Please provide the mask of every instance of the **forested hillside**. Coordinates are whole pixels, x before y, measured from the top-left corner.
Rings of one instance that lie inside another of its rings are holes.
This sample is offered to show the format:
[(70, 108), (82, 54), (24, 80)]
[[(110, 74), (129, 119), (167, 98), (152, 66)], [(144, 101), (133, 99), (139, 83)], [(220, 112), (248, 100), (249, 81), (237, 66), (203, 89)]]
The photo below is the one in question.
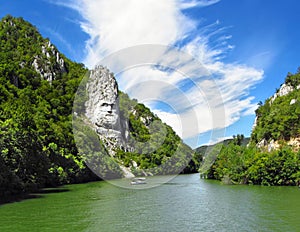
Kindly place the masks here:
[(273, 97), (266, 100), (264, 104), (260, 103), (258, 109), (256, 110), (257, 122), (252, 134), (252, 143), (258, 143), (264, 139), (267, 141), (273, 140), (277, 141), (281, 140), (286, 141), (290, 140), (291, 138), (295, 138), (300, 137), (300, 73), (293, 74), (289, 73), (286, 78), (285, 82), (276, 92)]
[(235, 140), (227, 145), (223, 146), (215, 161), (211, 167), (206, 171), (203, 174), (210, 178), (221, 180), (226, 183), (231, 183), (269, 185), (300, 185), (300, 123), (300, 72), (294, 74), (288, 73), (284, 84), (278, 89), (274, 95), (265, 101), (265, 103), (260, 102), (256, 114), (256, 118), (250, 141), (247, 146), (242, 146)]
[[(55, 186), (67, 183), (75, 183), (100, 179), (87, 168), (82, 156), (78, 152), (74, 139), (72, 128), (72, 108), (76, 91), (83, 77), (88, 71), (83, 65), (71, 61), (58, 51), (56, 47), (49, 40), (42, 37), (34, 26), (20, 18), (15, 18), (11, 16), (5, 16), (0, 23), (0, 135), (0, 202), (11, 196), (33, 191), (46, 186)], [(177, 172), (187, 164), (187, 158), (191, 158), (192, 152), (191, 148), (184, 144), (171, 128), (166, 125), (166, 135), (155, 139), (164, 141), (160, 147), (151, 152), (147, 152), (153, 144), (149, 143), (145, 146), (131, 146), (135, 148), (130, 152), (120, 150), (115, 157), (107, 157), (117, 163), (121, 163), (130, 168), (134, 168), (133, 161), (138, 165), (139, 169), (152, 169), (166, 163), (161, 168), (157, 168), (154, 173), (164, 174)], [(120, 93), (120, 113), (122, 118), (129, 118), (131, 140), (144, 142), (149, 140), (149, 128), (145, 119), (157, 119), (159, 128), (163, 124), (147, 107), (130, 99), (126, 94)], [(166, 162), (173, 156), (172, 162)], [(102, 165), (101, 168), (111, 168)]]
[(20, 18), (15, 18), (8, 16), (0, 21), (0, 38), (1, 42), (0, 53), (0, 147), (0, 161), (1, 165), (0, 174), (0, 192), (1, 198), (15, 194), (34, 190), (44, 186), (54, 186), (60, 184), (95, 179), (78, 156), (72, 135), (72, 127), (71, 116), (74, 94), (86, 70), (83, 65), (72, 62), (58, 52), (54, 45), (50, 43), (49, 39), (44, 39), (32, 25)]
[[(140, 175), (140, 169), (145, 169), (154, 174), (172, 174), (181, 172), (188, 164), (193, 155), (193, 151), (190, 147), (183, 143), (179, 136), (174, 132), (172, 128), (164, 123), (146, 107), (142, 104), (130, 99), (127, 94), (121, 92), (119, 96), (120, 102), (121, 119), (129, 118), (130, 139), (129, 137), (128, 145), (133, 148), (133, 152), (126, 152), (119, 150), (116, 157), (123, 162), (126, 166), (131, 167), (133, 172)], [(134, 168), (133, 161), (137, 164), (138, 169)]]

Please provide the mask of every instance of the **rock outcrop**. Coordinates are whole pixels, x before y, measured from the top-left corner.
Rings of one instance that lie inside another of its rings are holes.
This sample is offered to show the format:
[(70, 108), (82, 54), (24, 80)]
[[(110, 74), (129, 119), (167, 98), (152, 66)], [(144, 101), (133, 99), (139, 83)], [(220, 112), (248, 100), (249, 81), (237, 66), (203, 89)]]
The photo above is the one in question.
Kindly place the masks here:
[(290, 105), (292, 105), (296, 103), (297, 101), (297, 99), (293, 99), (290, 101)]
[(51, 43), (49, 40), (46, 44), (42, 45), (41, 50), (42, 54), (40, 55), (36, 55), (34, 58), (32, 65), (37, 72), (39, 73), (42, 78), (51, 82), (56, 78), (57, 73), (62, 73), (66, 72), (66, 69), (64, 60), (60, 55), (60, 54)]
[(106, 148), (109, 152), (112, 157), (118, 148), (126, 151), (128, 148), (126, 144), (129, 135), (128, 124), (127, 122), (121, 122), (120, 118), (120, 114), (118, 98), (118, 86), (114, 76), (108, 69), (102, 66), (97, 66), (94, 70), (90, 71), (89, 79), (86, 87), (89, 97), (85, 104), (86, 110), (85, 114), (92, 124), (100, 138), (105, 144)]
[(293, 148), (297, 153), (300, 149), (300, 138), (291, 138), (288, 142), (287, 144), (293, 147)]
[[(278, 91), (271, 97), (270, 98), (269, 104), (272, 105), (273, 102), (279, 97), (284, 96), (294, 91), (295, 89), (294, 87), (289, 84), (283, 83), (285, 84), (282, 84)], [(252, 127), (252, 131), (254, 130), (257, 124), (258, 118), (258, 116), (256, 116)], [(296, 103), (296, 99), (292, 99), (290, 103), (290, 105)], [(298, 87), (298, 85), (296, 89), (300, 89)], [(258, 147), (260, 146), (258, 142)], [(264, 142), (262, 141), (261, 141), (262, 143)]]
[[(265, 105), (261, 104), (256, 113), (256, 117), (252, 129), (253, 134), (256, 138), (256, 146), (270, 152), (274, 150), (279, 150), (282, 144), (289, 145), (297, 152), (300, 148), (299, 135), (296, 128), (299, 127), (299, 91), (300, 87), (299, 80), (299, 73), (295, 74), (296, 75), (289, 74), (284, 82), (276, 92), (273, 96), (266, 100)], [(256, 131), (254, 131), (258, 128), (256, 127), (260, 128)]]
[(288, 94), (293, 91), (294, 91), (294, 87), (288, 84), (282, 84), (280, 88), (272, 97), (270, 101), (270, 104), (274, 102), (274, 100), (278, 97), (284, 96)]

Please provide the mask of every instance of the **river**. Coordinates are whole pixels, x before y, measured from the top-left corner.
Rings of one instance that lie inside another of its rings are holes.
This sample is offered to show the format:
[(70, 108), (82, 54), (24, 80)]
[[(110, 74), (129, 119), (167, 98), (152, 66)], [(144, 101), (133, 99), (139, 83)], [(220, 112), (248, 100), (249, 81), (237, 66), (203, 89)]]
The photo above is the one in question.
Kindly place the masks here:
[[(300, 189), (296, 187), (235, 186), (222, 184), (216, 181), (199, 179), (199, 174), (181, 175), (165, 183), (164, 177), (153, 177), (147, 181), (154, 183), (164, 183), (156, 187), (145, 189), (135, 189), (140, 187), (130, 186), (128, 180), (116, 180), (113, 184), (105, 182), (96, 182), (74, 185), (68, 185), (45, 194), (40, 194), (35, 198), (0, 206), (0, 232), (29, 231), (69, 231), (73, 232), (80, 231), (132, 231), (160, 231), (164, 232), (171, 231), (178, 231), (182, 232), (189, 231), (300, 231)], [(128, 188), (122, 188), (117, 186), (120, 182), (128, 184)]]

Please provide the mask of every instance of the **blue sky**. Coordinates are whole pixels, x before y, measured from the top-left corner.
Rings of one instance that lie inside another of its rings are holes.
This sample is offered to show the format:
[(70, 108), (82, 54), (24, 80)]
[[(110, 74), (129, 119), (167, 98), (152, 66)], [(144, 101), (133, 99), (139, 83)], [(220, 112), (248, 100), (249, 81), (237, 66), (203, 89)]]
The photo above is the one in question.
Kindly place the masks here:
[[(128, 47), (143, 44), (159, 44), (167, 46), (177, 46), (180, 50), (192, 56), (203, 64), (203, 69), (197, 69), (200, 74), (204, 69), (209, 72), (209, 78), (203, 81), (208, 74), (199, 75), (198, 78), (187, 78), (173, 72), (146, 67), (131, 69), (117, 77), (121, 88), (148, 105), (166, 122), (172, 126), (179, 134), (186, 130), (182, 137), (193, 147), (218, 140), (218, 137), (226, 137), (241, 133), (249, 137), (254, 119), (254, 110), (257, 103), (271, 96), (284, 80), (287, 72), (295, 72), (300, 65), (299, 59), (300, 49), (300, 33), (298, 29), (300, 20), (300, 2), (296, 0), (198, 0), (166, 0), (162, 1), (150, 0), (141, 1), (137, 0), (125, 1), (120, 0), (104, 1), (82, 0), (78, 1), (72, 0), (63, 1), (47, 0), (22, 0), (8, 1), (0, 0), (0, 17), (10, 14), (17, 17), (21, 16), (35, 25), (44, 36), (49, 38), (66, 56), (75, 61), (84, 63), (90, 67), (110, 55)], [(151, 87), (150, 81), (161, 80), (167, 78), (168, 91), (159, 87)], [(205, 102), (208, 96), (212, 96), (217, 86), (223, 102), (222, 109), (215, 104), (218, 99), (214, 94), (211, 101)], [(209, 111), (222, 116), (222, 110), (224, 114), (222, 123), (211, 121)], [(188, 99), (189, 109), (181, 96), (175, 94), (177, 90), (182, 91), (182, 96)], [(202, 88), (194, 89), (190, 85), (182, 86), (191, 81)], [(191, 127), (191, 129), (183, 129), (185, 120), (191, 122), (184, 128)], [(211, 138), (211, 129), (215, 129), (216, 135)], [(147, 90), (140, 86), (148, 86)], [(199, 123), (196, 128), (193, 123)], [(164, 104), (157, 104), (158, 100)], [(194, 72), (196, 69), (187, 69)], [(192, 108), (194, 112), (194, 117), (191, 112)], [(176, 117), (182, 120), (176, 121)]]

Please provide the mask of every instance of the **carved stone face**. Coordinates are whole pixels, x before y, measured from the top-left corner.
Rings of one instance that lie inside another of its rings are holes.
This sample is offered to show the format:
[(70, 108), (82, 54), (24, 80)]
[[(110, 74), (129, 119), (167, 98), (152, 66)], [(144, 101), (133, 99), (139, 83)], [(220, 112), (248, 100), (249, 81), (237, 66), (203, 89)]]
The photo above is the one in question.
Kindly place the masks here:
[(115, 101), (108, 101), (102, 100), (99, 105), (96, 109), (95, 111), (96, 125), (100, 127), (103, 127), (109, 129), (115, 129), (118, 123), (118, 117), (117, 106), (117, 102)]
[(94, 70), (91, 71), (86, 88), (88, 95), (88, 100), (85, 104), (86, 108), (86, 115), (89, 120), (96, 125), (98, 131), (100, 131), (107, 136), (108, 131), (115, 133), (121, 130), (120, 126), (118, 98), (118, 88), (117, 83), (113, 75), (109, 71), (108, 69), (101, 66), (97, 66)]

